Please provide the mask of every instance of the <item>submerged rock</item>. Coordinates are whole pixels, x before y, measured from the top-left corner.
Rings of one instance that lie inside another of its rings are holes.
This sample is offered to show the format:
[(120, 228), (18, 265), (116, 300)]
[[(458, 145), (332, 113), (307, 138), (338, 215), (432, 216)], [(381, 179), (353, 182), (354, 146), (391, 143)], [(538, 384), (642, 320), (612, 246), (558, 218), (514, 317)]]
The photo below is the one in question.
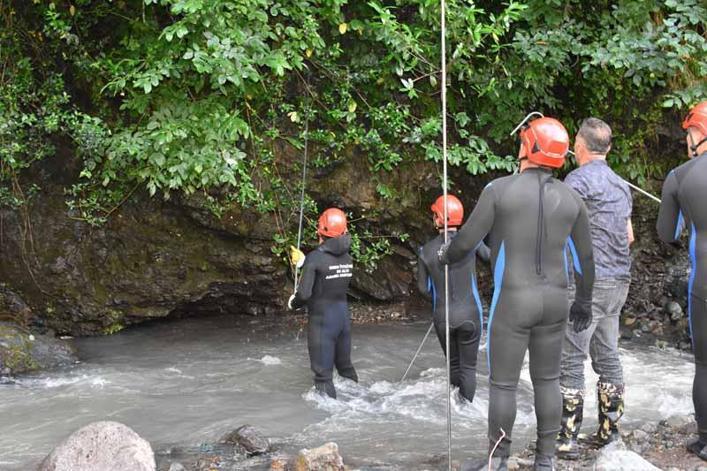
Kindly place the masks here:
[(156, 466), (153, 451), (149, 443), (128, 427), (119, 422), (93, 422), (78, 430), (69, 436), (65, 441), (55, 448), (39, 467), (37, 471), (108, 471), (112, 470), (129, 471), (156, 471)]
[(317, 448), (309, 449), (302, 449), (295, 458), (291, 467), (293, 471), (342, 471), (345, 469), (343, 459), (339, 453), (338, 445), (332, 441)]
[(172, 466), (181, 466), (190, 471), (199, 470), (223, 469), (226, 470), (236, 469), (237, 464), (247, 458), (246, 457), (243, 450), (240, 446), (229, 443), (203, 443), (196, 446), (170, 446), (166, 448), (161, 448), (156, 451), (157, 470), (162, 471), (173, 471)]
[(622, 441), (616, 441), (606, 446), (600, 451), (594, 464), (593, 469), (597, 471), (633, 471), (637, 470), (648, 471), (661, 471), (656, 467), (636, 453), (628, 450)]
[(251, 425), (244, 425), (222, 437), (221, 443), (227, 443), (237, 445), (243, 448), (248, 455), (257, 455), (267, 453), (270, 449), (270, 442), (261, 432)]
[(28, 330), (8, 322), (0, 322), (0, 375), (14, 375), (39, 370), (55, 368), (72, 364), (78, 360), (72, 347), (66, 342), (48, 336), (33, 334)]

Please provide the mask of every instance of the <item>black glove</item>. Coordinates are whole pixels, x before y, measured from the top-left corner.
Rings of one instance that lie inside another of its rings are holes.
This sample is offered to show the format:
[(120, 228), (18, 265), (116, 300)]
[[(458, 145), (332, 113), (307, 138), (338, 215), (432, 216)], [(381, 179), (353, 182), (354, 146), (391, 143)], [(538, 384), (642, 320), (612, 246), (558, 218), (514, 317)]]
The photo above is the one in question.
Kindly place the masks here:
[(449, 261), (447, 257), (447, 252), (449, 248), (451, 241), (447, 241), (447, 242), (440, 246), (440, 247), (438, 251), (438, 260), (444, 265), (448, 265)]
[(569, 319), (573, 324), (574, 332), (580, 332), (586, 330), (590, 325), (592, 321), (592, 316), (591, 301), (585, 302), (575, 300), (572, 304), (570, 310)]

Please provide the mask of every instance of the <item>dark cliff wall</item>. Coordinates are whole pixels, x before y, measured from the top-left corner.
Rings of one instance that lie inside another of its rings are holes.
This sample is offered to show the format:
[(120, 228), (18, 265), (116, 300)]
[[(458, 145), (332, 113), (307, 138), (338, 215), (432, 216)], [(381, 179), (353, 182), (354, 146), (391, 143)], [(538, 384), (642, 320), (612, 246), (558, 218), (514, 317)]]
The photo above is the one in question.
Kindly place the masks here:
[[(29, 319), (33, 324), (76, 335), (111, 333), (133, 323), (174, 315), (200, 315), (222, 313), (257, 315), (284, 312), (284, 303), (293, 288), (288, 266), (271, 252), (277, 223), (273, 215), (233, 208), (217, 218), (206, 209), (199, 196), (164, 201), (138, 194), (119, 209), (104, 226), (94, 227), (73, 218), (65, 203), (66, 168), (46, 167), (31, 178), (42, 178), (42, 191), (32, 200), (27, 213), (1, 209), (0, 253), (1, 311)], [(407, 299), (414, 291), (415, 255), (418, 245), (434, 234), (430, 224), (429, 205), (439, 192), (438, 172), (429, 162), (404, 165), (387, 175), (387, 184), (399, 190), (401, 203), (393, 206), (377, 194), (375, 180), (361, 156), (353, 156), (336, 167), (312, 171), (308, 191), (321, 208), (335, 203), (362, 218), (361, 227), (383, 227), (387, 233), (409, 233), (408, 241), (392, 240), (392, 254), (381, 261), (372, 273), (357, 269), (352, 294), (357, 299), (382, 303)], [(634, 281), (626, 314), (640, 319), (631, 326), (647, 332), (670, 325), (684, 332), (687, 322), (669, 318), (663, 308), (672, 298), (683, 304), (687, 262), (685, 252), (664, 246), (655, 239), (654, 226), (658, 205), (635, 194), (634, 222), (638, 240), (634, 247)], [(456, 188), (470, 211), (479, 193), (491, 176), (473, 178), (465, 174), (455, 174)], [(490, 295), (488, 269), (481, 267), (482, 293)]]

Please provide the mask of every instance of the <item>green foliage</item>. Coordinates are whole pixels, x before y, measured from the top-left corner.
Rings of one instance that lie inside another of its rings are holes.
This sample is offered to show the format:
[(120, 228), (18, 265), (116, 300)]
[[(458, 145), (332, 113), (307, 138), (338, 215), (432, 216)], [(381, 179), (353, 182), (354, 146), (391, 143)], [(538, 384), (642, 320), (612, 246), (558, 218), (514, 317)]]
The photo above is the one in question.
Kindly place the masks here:
[(612, 125), (616, 139), (612, 157), (620, 172), (628, 177), (642, 179), (649, 176), (660, 175), (682, 155), (657, 161), (648, 150), (656, 145), (659, 127), (678, 120), (672, 115), (666, 116), (662, 108), (679, 108), (683, 114), (690, 105), (707, 98), (707, 85), (704, 79), (707, 68), (707, 45), (704, 34), (707, 24), (707, 10), (701, 0), (628, 1), (609, 6), (573, 0), (558, 2), (557, 8), (550, 8), (546, 0), (529, 0), (528, 28), (515, 34), (514, 49), (529, 71), (523, 75), (532, 80), (538, 98), (547, 97), (546, 104), (574, 123), (590, 114), (602, 117)]
[[(393, 204), (402, 194), (388, 180), (389, 172), (414, 161), (441, 162), (440, 73), (440, 4), (438, 0), (328, 0), (125, 0), (109, 2), (94, 0), (0, 0), (0, 67), (0, 204), (17, 206), (26, 201), (28, 191), (11, 182), (42, 159), (55, 158), (56, 142), (73, 142), (82, 168), (76, 184), (68, 190), (72, 215), (93, 223), (101, 223), (135, 191), (142, 190), (161, 198), (200, 192), (215, 215), (234, 204), (274, 213), (281, 230), (275, 250), (288, 238), (297, 214), (296, 164), (307, 138), (312, 166), (327, 171), (357, 152), (365, 155), (380, 197)], [(582, 118), (592, 114), (606, 119), (615, 130), (614, 163), (624, 176), (639, 180), (663, 173), (680, 155), (653, 158), (661, 130), (692, 104), (707, 97), (707, 41), (707, 9), (701, 0), (627, 0), (620, 2), (589, 2), (578, 0), (509, 0), (504, 2), (449, 0), (447, 14), (449, 163), (474, 175), (512, 171), (516, 144), (507, 134), (528, 111), (535, 110), (561, 118), (572, 132)], [(384, 240), (366, 245), (379, 254), (386, 251)], [(361, 244), (356, 254), (363, 259), (376, 260)], [(313, 214), (315, 203), (308, 201), (308, 214)]]

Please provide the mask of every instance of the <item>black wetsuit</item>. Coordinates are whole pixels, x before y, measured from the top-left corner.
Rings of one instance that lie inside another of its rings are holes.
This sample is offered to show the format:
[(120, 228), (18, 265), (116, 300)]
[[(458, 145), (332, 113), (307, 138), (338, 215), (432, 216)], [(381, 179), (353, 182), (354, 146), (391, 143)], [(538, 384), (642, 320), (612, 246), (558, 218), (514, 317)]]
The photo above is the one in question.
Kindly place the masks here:
[[(450, 383), (458, 387), (462, 396), (469, 401), (473, 401), (476, 388), (476, 368), (478, 349), (483, 323), (482, 318), (483, 310), (476, 281), (475, 266), (476, 257), (474, 252), (470, 252), (463, 260), (449, 266), (449, 291), (450, 305), (449, 309), (450, 329)], [(418, 290), (432, 300), (434, 325), (441, 346), (446, 355), (446, 340), (444, 294), (444, 266), (439, 262), (438, 253), (445, 239), (441, 234), (420, 248), (418, 264)], [(485, 245), (479, 249), (479, 255), (488, 261), (490, 251)], [(449, 238), (456, 237), (456, 232), (449, 231)]]
[(307, 255), (304, 263), (302, 277), (292, 304), (295, 309), (307, 305), (309, 317), (308, 346), (311, 368), (314, 373), (315, 389), (336, 398), (333, 382), (333, 369), (335, 365), (340, 376), (357, 381), (358, 377), (351, 361), (351, 323), (347, 301), (347, 292), (351, 280), (353, 267), (351, 257), (348, 252), (351, 244), (351, 237), (347, 234), (339, 237), (328, 239), (315, 250)]
[(501, 437), (501, 428), (507, 436), (500, 443), (495, 456), (508, 456), (510, 452), (510, 438), (516, 414), (516, 391), (526, 350), (530, 351), (530, 372), (534, 390), (538, 440), (537, 453), (553, 457), (556, 437), (560, 428), (562, 401), (559, 382), (561, 350), (569, 309), (567, 297), (568, 273), (567, 247), (572, 249), (577, 287), (577, 302), (590, 307), (594, 273), (589, 223), (585, 206), (578, 194), (543, 169), (531, 168), (517, 175), (497, 179), (485, 188), (473, 212), (442, 258), (452, 263), (464, 258), (488, 235), (494, 278), (494, 291), (489, 318), (488, 360), (490, 371), (489, 440), (492, 445)]
[(684, 227), (690, 228), (689, 251), (692, 268), (689, 280), (688, 297), (688, 315), (696, 366), (693, 387), (693, 399), (700, 440), (707, 445), (707, 152), (670, 171), (663, 185), (662, 198), (657, 224), (657, 230), (660, 238), (665, 242), (672, 243), (678, 240)]

